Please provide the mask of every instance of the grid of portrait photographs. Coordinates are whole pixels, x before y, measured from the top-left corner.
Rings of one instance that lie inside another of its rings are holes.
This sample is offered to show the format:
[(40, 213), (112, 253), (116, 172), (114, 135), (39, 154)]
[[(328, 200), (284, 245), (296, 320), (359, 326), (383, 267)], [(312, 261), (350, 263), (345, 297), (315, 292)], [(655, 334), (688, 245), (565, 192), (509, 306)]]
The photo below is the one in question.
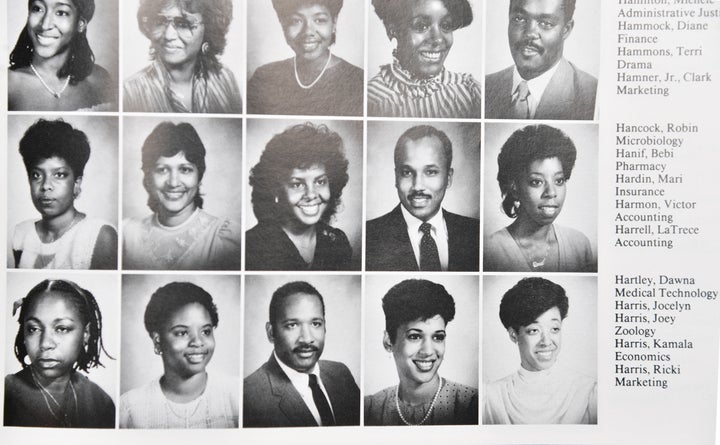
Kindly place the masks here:
[(596, 100), (599, 45), (599, 2), (544, 0), (32, 0), (7, 2), (8, 80), (6, 160), (6, 272), (3, 427), (150, 429), (346, 426), (463, 425), (481, 429), (493, 424), (597, 424), (598, 125)]

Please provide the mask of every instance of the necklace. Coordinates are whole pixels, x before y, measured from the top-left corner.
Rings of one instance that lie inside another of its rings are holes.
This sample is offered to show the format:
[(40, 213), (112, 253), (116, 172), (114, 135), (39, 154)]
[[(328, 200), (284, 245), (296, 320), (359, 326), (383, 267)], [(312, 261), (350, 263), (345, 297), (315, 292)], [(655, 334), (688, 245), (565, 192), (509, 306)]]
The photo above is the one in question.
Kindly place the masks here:
[(31, 62), (30, 67), (35, 75), (40, 81), (46, 90), (53, 96), (57, 99), (59, 99), (68, 86), (70, 82), (72, 76), (68, 75), (62, 88), (58, 91), (53, 90), (45, 81), (39, 73)]
[(328, 58), (323, 68), (320, 73), (313, 82), (308, 85), (304, 85), (300, 80), (297, 69), (297, 56), (293, 59), (294, 65), (294, 72), (296, 81), (299, 86), (304, 89), (309, 89), (313, 87), (321, 78), (328, 67), (329, 66), (332, 55), (330, 51), (328, 51)]
[[(31, 374), (33, 381), (38, 388), (51, 415), (61, 424), (69, 427), (71, 425), (68, 419), (67, 409), (63, 414), (62, 419), (55, 412), (50, 403), (50, 399), (56, 405), (58, 412), (62, 411), (62, 405), (57, 400), (40, 382), (36, 376), (34, 370), (31, 369)], [(71, 389), (75, 406), (75, 411), (76, 417), (79, 417), (78, 410), (78, 404), (77, 395), (71, 380), (70, 378), (68, 381), (68, 385)]]
[(546, 245), (544, 254), (541, 258), (535, 257), (531, 257), (528, 253), (526, 248), (523, 248), (519, 241), (512, 232), (510, 232), (511, 236), (518, 246), (526, 260), (533, 270), (541, 268), (545, 266), (550, 250), (550, 242), (549, 242), (551, 233), (554, 229), (551, 227), (548, 231), (545, 242)]
[(429, 408), (422, 420), (416, 424), (412, 424), (406, 420), (402, 413), (399, 403), (399, 383), (396, 387), (395, 395), (396, 407), (397, 412), (400, 418), (406, 425), (411, 426), (418, 426), (423, 424), (429, 417), (433, 409), (439, 395), (441, 389), (443, 385), (443, 380), (441, 376), (438, 387), (438, 388), (433, 398)]
[(51, 240), (48, 242), (54, 242), (61, 238), (64, 234), (68, 233), (81, 219), (78, 218), (78, 214), (76, 213), (73, 217), (73, 219), (70, 224), (66, 229), (62, 231), (56, 236)]
[(202, 395), (197, 397), (196, 402), (194, 408), (186, 408), (183, 416), (174, 410), (171, 403), (167, 398), (165, 399), (166, 405), (172, 414), (181, 419), (184, 419), (185, 423), (185, 428), (188, 429), (190, 428), (190, 420), (197, 412), (201, 403), (202, 399)]

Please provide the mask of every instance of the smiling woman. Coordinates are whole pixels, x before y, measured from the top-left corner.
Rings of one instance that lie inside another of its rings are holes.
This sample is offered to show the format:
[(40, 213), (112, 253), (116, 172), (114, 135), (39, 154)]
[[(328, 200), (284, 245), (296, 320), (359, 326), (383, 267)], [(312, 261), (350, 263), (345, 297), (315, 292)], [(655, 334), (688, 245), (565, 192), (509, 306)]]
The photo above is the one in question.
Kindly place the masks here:
[(102, 67), (94, 63), (95, 58), (87, 39), (87, 27), (95, 12), (95, 0), (29, 0), (27, 21), (10, 56), (10, 65), (8, 73), (8, 110), (13, 111), (68, 111), (79, 110), (108, 111), (116, 109), (116, 88), (109, 73)]
[(205, 160), (206, 152), (204, 144), (191, 124), (164, 122), (156, 126), (142, 145), (142, 159), (143, 185), (148, 194), (147, 204), (154, 213), (144, 218), (128, 218), (123, 221), (123, 265), (129, 269), (182, 269), (237, 270), (240, 265), (240, 229), (238, 223), (213, 216), (202, 210), (203, 204), (200, 187), (206, 168)]
[(232, 20), (232, 0), (141, 0), (137, 16), (139, 30), (150, 40), (150, 56), (154, 63), (124, 81), (124, 111), (136, 112), (213, 113), (242, 113), (242, 102), (234, 74), (222, 65), (218, 58), (223, 52), (227, 43), (226, 36)]
[(422, 279), (407, 279), (393, 286), (382, 299), (382, 307), (385, 314), (385, 331), (383, 337), (383, 348), (392, 354), (400, 383), (364, 398), (365, 425), (455, 425), (478, 424), (478, 402), (477, 389), (442, 378), (438, 372), (445, 355), (448, 323), (455, 318), (455, 301), (443, 285)]
[(328, 225), (341, 202), (342, 191), (348, 182), (348, 161), (345, 156), (342, 140), (339, 135), (325, 126), (308, 123), (293, 126), (274, 136), (267, 144), (258, 162), (251, 171), (252, 205), (258, 224), (246, 232), (246, 270), (351, 270), (352, 249), (344, 232)]
[(393, 63), (382, 66), (379, 73), (368, 82), (368, 115), (392, 117), (462, 118), (479, 118), (481, 107), (480, 85), (470, 74), (449, 72), (444, 66), (445, 60), (454, 42), (454, 31), (470, 25), (473, 19), (472, 9), (468, 0), (372, 0), (376, 14), (384, 24), (388, 38), (397, 42), (397, 46), (393, 53)]
[(248, 112), (258, 114), (275, 114), (357, 116), (362, 114), (364, 72), (359, 68), (331, 53), (330, 48), (336, 42), (338, 16), (343, 5), (343, 0), (271, 0), (283, 29), (285, 40), (295, 54), (293, 58), (266, 64), (257, 69), (248, 84)]
[(512, 342), (517, 344), (520, 357), (520, 369), (515, 373), (489, 384), (484, 388), (483, 411), (483, 424), (597, 424), (597, 383), (594, 379), (557, 365), (558, 357), (561, 351), (563, 322), (568, 315), (569, 303), (564, 287), (541, 277), (523, 278), (503, 295), (499, 310), (500, 319)]
[(210, 379), (206, 368), (215, 350), (214, 332), (219, 322), (218, 311), (210, 294), (197, 285), (186, 282), (172, 282), (161, 287), (154, 292), (145, 310), (144, 325), (153, 343), (155, 353), (162, 359), (164, 372), (160, 378), (142, 387), (133, 389), (123, 394), (120, 403), (120, 428), (230, 428), (238, 426), (238, 395), (232, 385), (225, 385), (222, 380)]

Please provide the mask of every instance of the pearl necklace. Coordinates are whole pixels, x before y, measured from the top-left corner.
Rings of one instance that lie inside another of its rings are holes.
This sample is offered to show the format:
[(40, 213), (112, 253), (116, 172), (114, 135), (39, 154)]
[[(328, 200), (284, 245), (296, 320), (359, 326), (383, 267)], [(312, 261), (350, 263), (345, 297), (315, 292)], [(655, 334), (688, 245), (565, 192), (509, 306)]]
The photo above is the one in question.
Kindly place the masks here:
[(59, 99), (68, 86), (70, 82), (72, 76), (68, 75), (62, 88), (58, 91), (56, 91), (49, 87), (49, 86), (42, 77), (31, 62), (30, 67), (35, 75), (40, 81), (46, 90), (53, 96), (57, 99)]
[(398, 414), (400, 418), (406, 425), (411, 426), (418, 426), (423, 424), (429, 417), (433, 409), (443, 385), (443, 380), (441, 376), (440, 379), (438, 388), (433, 398), (429, 408), (422, 420), (416, 424), (412, 424), (406, 420), (402, 413), (399, 403), (399, 383), (396, 387), (395, 395), (396, 409)]
[(330, 63), (332, 56), (331, 52), (328, 50), (328, 58), (323, 68), (320, 73), (313, 82), (308, 85), (304, 85), (301, 81), (298, 74), (297, 67), (297, 55), (293, 58), (294, 66), (294, 72), (296, 81), (298, 85), (303, 89), (309, 89), (313, 87), (321, 78), (328, 67)]

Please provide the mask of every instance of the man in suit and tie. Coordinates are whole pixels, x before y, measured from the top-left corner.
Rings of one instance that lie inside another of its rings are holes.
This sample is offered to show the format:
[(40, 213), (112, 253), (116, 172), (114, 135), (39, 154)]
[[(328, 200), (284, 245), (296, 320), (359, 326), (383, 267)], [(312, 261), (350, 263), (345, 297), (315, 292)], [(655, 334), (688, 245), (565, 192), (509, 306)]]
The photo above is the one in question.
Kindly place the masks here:
[(288, 282), (273, 293), (269, 310), (269, 320), (266, 324), (266, 335), (275, 348), (268, 361), (244, 380), (244, 402), (243, 427), (271, 427), (359, 425), (360, 396), (358, 387), (348, 368), (342, 363), (319, 359), (323, 351), (326, 331), (325, 322), (325, 307), (323, 298), (313, 286), (304, 281)]
[(378, 271), (479, 271), (479, 220), (455, 214), (442, 209), (442, 201), (453, 180), (452, 157), (452, 143), (444, 132), (429, 125), (419, 125), (406, 130), (397, 141), (394, 152), (395, 186), (400, 202), (392, 211), (378, 218), (368, 221), (366, 227), (366, 270)]
[(597, 79), (581, 70), (563, 57), (564, 42), (572, 32), (574, 25), (575, 0), (510, 0), (508, 32), (509, 46), (515, 65), (486, 76), (486, 118), (501, 119), (545, 119), (590, 120), (594, 119)]

